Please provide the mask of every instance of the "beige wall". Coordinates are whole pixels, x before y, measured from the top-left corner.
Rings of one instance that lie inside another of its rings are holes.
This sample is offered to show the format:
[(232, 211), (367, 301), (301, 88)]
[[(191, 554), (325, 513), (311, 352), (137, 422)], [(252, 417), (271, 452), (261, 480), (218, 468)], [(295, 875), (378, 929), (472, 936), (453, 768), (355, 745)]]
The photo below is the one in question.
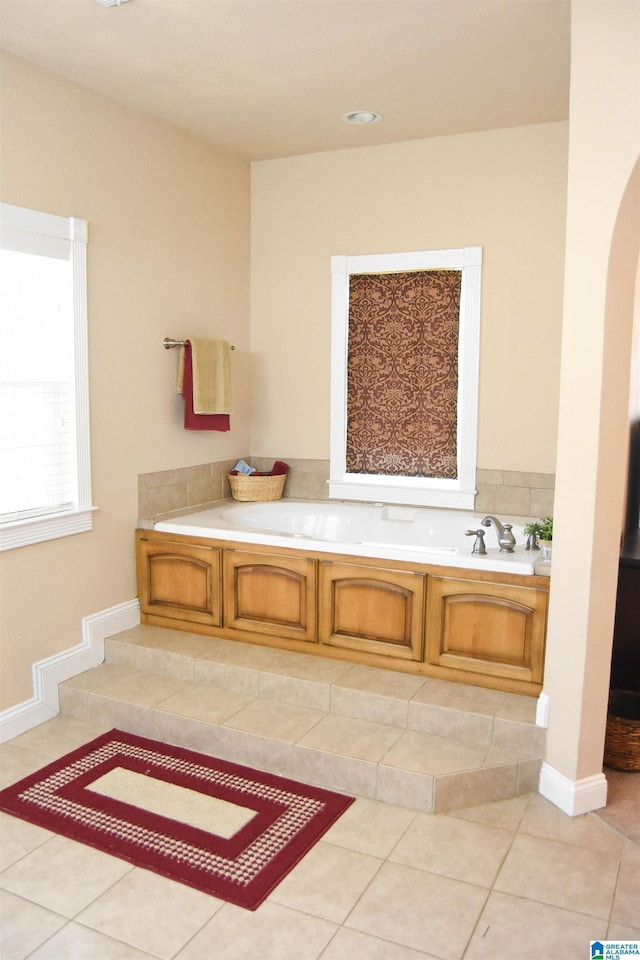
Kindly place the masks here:
[(252, 418), (252, 454), (329, 459), (330, 337), (330, 256), (336, 254), (364, 254), (480, 245), (484, 247), (478, 466), (487, 469), (554, 473), (555, 464), (563, 279), (568, 127), (565, 122), (259, 162), (252, 164), (252, 305), (251, 346), (254, 395)]
[[(92, 532), (0, 554), (0, 622), (2, 626), (2, 709), (31, 697), (31, 663), (81, 642), (81, 619), (136, 596), (133, 537), (137, 516), (137, 474), (224, 460), (248, 453), (249, 437), (249, 165), (153, 121), (132, 113), (17, 59), (7, 56), (3, 64), (1, 201), (89, 221), (88, 290), (91, 442), (94, 503), (98, 506)], [(163, 336), (215, 336), (233, 341), (235, 411), (230, 434), (184, 432), (181, 425), (181, 402), (175, 391), (176, 352), (162, 349)]]
[(567, 244), (553, 571), (545, 685), (551, 703), (547, 762), (569, 780), (578, 781), (599, 775), (602, 769), (617, 572), (624, 495), (634, 291), (640, 247), (640, 4), (625, 2), (574, 2), (572, 6), (572, 59)]

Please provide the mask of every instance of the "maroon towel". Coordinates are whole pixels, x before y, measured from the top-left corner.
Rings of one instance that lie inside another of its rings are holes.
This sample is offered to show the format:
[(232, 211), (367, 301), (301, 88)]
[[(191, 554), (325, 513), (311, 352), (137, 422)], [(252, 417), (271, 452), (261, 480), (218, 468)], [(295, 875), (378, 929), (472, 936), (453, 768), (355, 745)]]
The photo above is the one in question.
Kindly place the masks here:
[(195, 414), (193, 408), (193, 385), (191, 344), (187, 339), (185, 346), (182, 395), (184, 399), (184, 428), (188, 430), (205, 430), (230, 431), (230, 418), (228, 414)]

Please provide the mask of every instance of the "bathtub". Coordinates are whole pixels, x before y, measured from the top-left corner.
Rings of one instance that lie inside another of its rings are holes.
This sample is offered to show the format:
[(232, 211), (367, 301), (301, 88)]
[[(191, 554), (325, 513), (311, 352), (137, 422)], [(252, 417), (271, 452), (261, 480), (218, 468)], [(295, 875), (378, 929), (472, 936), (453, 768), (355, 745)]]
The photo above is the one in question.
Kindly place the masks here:
[(248, 503), (230, 500), (221, 501), (206, 509), (154, 522), (154, 530), (207, 538), (323, 552), (338, 553), (350, 556), (404, 561), (515, 574), (548, 573), (548, 567), (536, 570), (539, 559), (539, 551), (526, 551), (522, 518), (500, 516), (501, 521), (512, 523), (517, 544), (512, 554), (499, 552), (495, 528), (485, 528), (486, 556), (471, 554), (474, 538), (465, 536), (465, 530), (479, 528), (483, 514), (466, 511), (328, 501), (307, 501), (287, 499), (265, 503)]

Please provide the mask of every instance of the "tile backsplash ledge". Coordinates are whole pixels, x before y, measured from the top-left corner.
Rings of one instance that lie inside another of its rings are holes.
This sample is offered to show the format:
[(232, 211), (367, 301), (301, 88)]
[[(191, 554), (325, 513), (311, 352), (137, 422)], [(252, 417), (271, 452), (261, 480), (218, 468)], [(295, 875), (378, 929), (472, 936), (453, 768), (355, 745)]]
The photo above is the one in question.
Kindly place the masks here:
[[(158, 515), (196, 507), (231, 496), (227, 475), (239, 458), (227, 461), (221, 461), (189, 467), (138, 475), (138, 518), (150, 520)], [(475, 503), (476, 512), (532, 517), (552, 516), (555, 476), (551, 474), (498, 470), (477, 469), (477, 493)], [(289, 464), (290, 469), (284, 493), (284, 498), (328, 500), (329, 461), (280, 457)], [(258, 470), (270, 470), (276, 458), (249, 457), (245, 456), (245, 460)]]

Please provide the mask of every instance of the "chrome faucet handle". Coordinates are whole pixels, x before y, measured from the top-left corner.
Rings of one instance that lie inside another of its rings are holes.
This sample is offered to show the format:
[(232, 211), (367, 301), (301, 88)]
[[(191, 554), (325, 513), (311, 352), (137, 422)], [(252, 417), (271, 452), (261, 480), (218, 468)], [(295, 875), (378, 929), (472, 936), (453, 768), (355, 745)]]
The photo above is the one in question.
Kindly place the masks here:
[(465, 531), (465, 536), (475, 536), (475, 540), (471, 552), (472, 554), (481, 555), (486, 555), (486, 548), (484, 542), (485, 531), (482, 529), (473, 530), (472, 528)]

